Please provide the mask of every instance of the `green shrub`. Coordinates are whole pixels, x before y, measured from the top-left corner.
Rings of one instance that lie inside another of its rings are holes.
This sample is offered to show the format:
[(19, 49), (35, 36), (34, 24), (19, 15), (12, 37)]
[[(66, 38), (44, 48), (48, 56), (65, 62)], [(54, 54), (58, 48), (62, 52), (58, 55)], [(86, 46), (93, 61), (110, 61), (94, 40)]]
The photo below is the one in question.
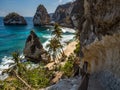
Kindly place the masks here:
[(71, 77), (73, 74), (73, 70), (74, 72), (73, 68), (74, 58), (75, 58), (73, 54), (71, 54), (68, 58), (68, 59), (64, 66), (63, 67), (62, 66), (60, 70), (64, 72), (64, 76)]
[(79, 41), (77, 45), (76, 46), (76, 50), (75, 48), (74, 53), (77, 55), (75, 56), (79, 56), (80, 50), (80, 44)]
[(41, 88), (45, 87), (49, 85), (49, 78), (50, 76), (49, 71), (48, 73), (45, 69), (41, 69), (35, 68), (37, 69), (30, 70), (25, 73), (28, 75), (25, 75), (25, 79), (26, 77), (28, 82), (32, 87), (37, 88)]

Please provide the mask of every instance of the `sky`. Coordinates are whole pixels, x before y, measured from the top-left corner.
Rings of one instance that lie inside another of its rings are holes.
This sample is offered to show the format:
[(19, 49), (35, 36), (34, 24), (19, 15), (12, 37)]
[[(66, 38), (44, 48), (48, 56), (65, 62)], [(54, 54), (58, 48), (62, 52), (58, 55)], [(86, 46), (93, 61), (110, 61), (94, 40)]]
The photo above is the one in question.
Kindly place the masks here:
[(49, 13), (53, 13), (57, 7), (59, 5), (64, 4), (68, 2), (72, 1), (74, 0), (0, 0), (0, 16), (5, 16), (9, 13), (11, 12), (15, 12), (23, 16), (28, 16), (29, 17), (34, 16), (34, 15), (39, 4), (43, 4), (46, 8), (48, 12)]

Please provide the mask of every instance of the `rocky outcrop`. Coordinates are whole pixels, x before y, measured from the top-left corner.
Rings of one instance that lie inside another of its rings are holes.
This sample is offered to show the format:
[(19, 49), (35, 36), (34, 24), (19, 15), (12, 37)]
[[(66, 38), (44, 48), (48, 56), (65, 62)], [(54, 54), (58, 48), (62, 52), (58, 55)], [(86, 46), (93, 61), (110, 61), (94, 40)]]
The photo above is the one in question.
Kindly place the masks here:
[(27, 25), (27, 23), (23, 16), (21, 16), (18, 14), (14, 12), (9, 14), (5, 17), (4, 18), (4, 25)]
[(84, 48), (82, 50), (84, 54), (84, 56), (81, 61), (86, 62), (88, 62), (88, 66), (87, 70), (88, 68), (87, 72), (92, 73), (90, 74), (97, 72), (103, 71), (104, 70), (112, 72), (114, 75), (120, 78), (120, 74), (119, 69), (120, 71), (120, 64), (119, 66), (120, 62), (120, 34), (115, 34), (111, 36), (107, 36), (103, 37), (104, 38), (100, 41), (98, 41), (98, 40), (93, 43), (92, 43), (89, 45), (88, 45)]
[(102, 38), (102, 36), (109, 35), (111, 35), (115, 33), (119, 33), (120, 31), (120, 8), (119, 10), (120, 6), (120, 1), (116, 0), (108, 0), (110, 1), (106, 0), (107, 1), (99, 0), (84, 0), (84, 13), (82, 17), (82, 20), (80, 24), (80, 35), (81, 33), (80, 38), (81, 46), (89, 45), (91, 43), (95, 41), (95, 39), (101, 40)]
[(100, 77), (96, 79), (102, 81), (101, 84), (105, 84), (102, 86), (104, 86), (106, 90), (118, 90), (120, 87), (119, 82), (120, 74), (119, 72), (120, 68), (119, 63), (120, 65), (120, 39), (120, 8), (120, 1), (116, 0), (84, 0), (84, 13), (82, 17), (82, 20), (80, 24), (80, 42), (81, 50), (80, 54), (82, 58), (82, 60), (80, 61), (87, 62), (88, 62), (88, 66), (87, 71), (92, 74), (91, 75), (95, 73), (96, 72), (101, 72), (105, 70), (106, 71), (111, 72), (109, 73), (102, 73)]
[(35, 26), (39, 26), (46, 25), (50, 23), (50, 17), (46, 9), (43, 5), (39, 5), (37, 8), (36, 12), (33, 19), (33, 23)]
[(47, 62), (48, 60), (47, 56), (48, 54), (43, 48), (43, 47), (40, 41), (39, 42), (39, 37), (32, 31), (31, 30), (30, 34), (27, 39), (26, 42), (24, 50), (24, 54), (26, 59), (31, 61), (34, 62), (38, 62), (42, 61)]
[[(119, 90), (120, 88), (120, 78), (116, 77), (114, 74), (108, 71), (104, 71), (97, 73), (92, 76), (97, 79), (101, 85), (106, 89), (104, 90)], [(103, 90), (102, 88), (101, 90)]]
[(79, 85), (81, 81), (81, 77), (73, 77), (75, 78), (67, 79), (63, 79), (62, 81), (62, 79), (56, 84), (46, 88), (47, 89), (39, 89), (42, 90), (78, 90)]
[(73, 7), (71, 13), (71, 17), (74, 27), (79, 28), (79, 25), (82, 20), (81, 20), (84, 13), (84, 6), (83, 8), (84, 1), (82, 0), (75, 0), (73, 3)]
[(66, 3), (68, 4), (60, 5), (58, 6), (54, 14), (53, 15), (53, 20), (63, 26), (69, 27), (73, 27), (73, 24), (70, 16), (72, 7), (72, 3)]
[(53, 15), (53, 20), (58, 23), (62, 26), (69, 27), (73, 27), (71, 28), (75, 27), (78, 27), (78, 16), (80, 20), (80, 18), (83, 14), (84, 10), (82, 6), (83, 6), (83, 0), (76, 0), (76, 1), (61, 5), (58, 6), (54, 14)]

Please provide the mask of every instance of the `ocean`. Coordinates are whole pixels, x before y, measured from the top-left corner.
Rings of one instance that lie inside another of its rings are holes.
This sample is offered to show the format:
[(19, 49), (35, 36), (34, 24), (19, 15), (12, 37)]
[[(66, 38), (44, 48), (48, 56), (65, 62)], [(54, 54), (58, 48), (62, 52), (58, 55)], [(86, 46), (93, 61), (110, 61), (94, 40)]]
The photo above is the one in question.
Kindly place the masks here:
[[(38, 36), (39, 37), (42, 44), (45, 49), (46, 44), (50, 42), (49, 41), (51, 37), (51, 32), (53, 31), (54, 27), (37, 27), (33, 26), (32, 17), (25, 17), (26, 20), (28, 24), (27, 26), (4, 26), (3, 21), (3, 17), (0, 17), (0, 71), (3, 67), (4, 69), (3, 62), (4, 64), (8, 62), (10, 62), (8, 61), (12, 58), (11, 57), (12, 52), (19, 51), (21, 55), (22, 55), (26, 40), (31, 30), (34, 30), (35, 32)], [(74, 36), (74, 32), (76, 32), (72, 29), (66, 28), (62, 28), (63, 33), (62, 37), (63, 36), (62, 42), (64, 45), (66, 41), (72, 40)]]

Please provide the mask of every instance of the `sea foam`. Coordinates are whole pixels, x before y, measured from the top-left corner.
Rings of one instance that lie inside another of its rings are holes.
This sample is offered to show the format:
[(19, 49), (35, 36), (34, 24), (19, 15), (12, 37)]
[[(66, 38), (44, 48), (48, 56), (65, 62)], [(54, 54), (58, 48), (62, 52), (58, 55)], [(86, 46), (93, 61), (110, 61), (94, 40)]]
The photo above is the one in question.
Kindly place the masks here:
[[(74, 37), (75, 30), (74, 29), (62, 27), (63, 28), (61, 28), (63, 33), (64, 33), (64, 35), (62, 35), (62, 39), (61, 42), (63, 45), (67, 44), (65, 43), (73, 39)], [(43, 36), (44, 38), (48, 38), (48, 40), (44, 43), (43, 44), (43, 48), (47, 50), (46, 45), (50, 43), (49, 42), (52, 37), (51, 35), (46, 35), (48, 36)], [(65, 35), (65, 33), (68, 33), (67, 32), (72, 34), (70, 35)]]
[[(6, 69), (8, 69), (12, 66), (9, 65), (12, 63), (14, 63), (14, 61), (12, 57), (4, 56), (1, 61), (0, 66), (0, 80), (3, 80), (7, 78), (8, 76), (8, 74), (4, 73), (6, 74), (2, 74), (2, 71)], [(65, 48), (66, 45), (66, 41), (67, 42), (73, 39), (74, 35), (73, 33), (75, 33), (75, 30), (74, 29), (66, 28), (63, 27), (61, 28), (64, 34), (64, 35), (61, 36), (63, 37), (61, 41), (62, 45), (63, 44), (65, 50), (66, 46)], [(42, 37), (49, 39), (44, 43), (42, 43), (43, 47), (43, 48), (47, 50), (46, 47), (46, 46), (49, 42), (49, 40), (53, 37), (50, 35), (46, 35)], [(23, 54), (21, 54), (20, 57), (23, 61), (25, 58)], [(67, 32), (72, 34), (70, 35), (65, 35), (66, 34), (64, 33), (68, 33)], [(34, 65), (33, 64), (33, 66), (34, 66)], [(29, 66), (28, 65), (28, 67), (29, 67)]]
[(71, 28), (67, 28), (63, 27), (61, 28), (63, 32), (64, 33), (68, 32), (71, 33), (75, 33), (75, 30)]
[[(4, 56), (1, 61), (0, 66), (0, 80), (3, 80), (7, 78), (8, 76), (8, 74), (6, 73), (2, 74), (3, 71), (10, 68), (11, 67), (13, 66), (9, 64), (15, 63), (14, 62), (14, 61), (12, 57), (10, 57)], [(24, 59), (24, 55), (22, 53), (20, 56), (20, 59)]]

